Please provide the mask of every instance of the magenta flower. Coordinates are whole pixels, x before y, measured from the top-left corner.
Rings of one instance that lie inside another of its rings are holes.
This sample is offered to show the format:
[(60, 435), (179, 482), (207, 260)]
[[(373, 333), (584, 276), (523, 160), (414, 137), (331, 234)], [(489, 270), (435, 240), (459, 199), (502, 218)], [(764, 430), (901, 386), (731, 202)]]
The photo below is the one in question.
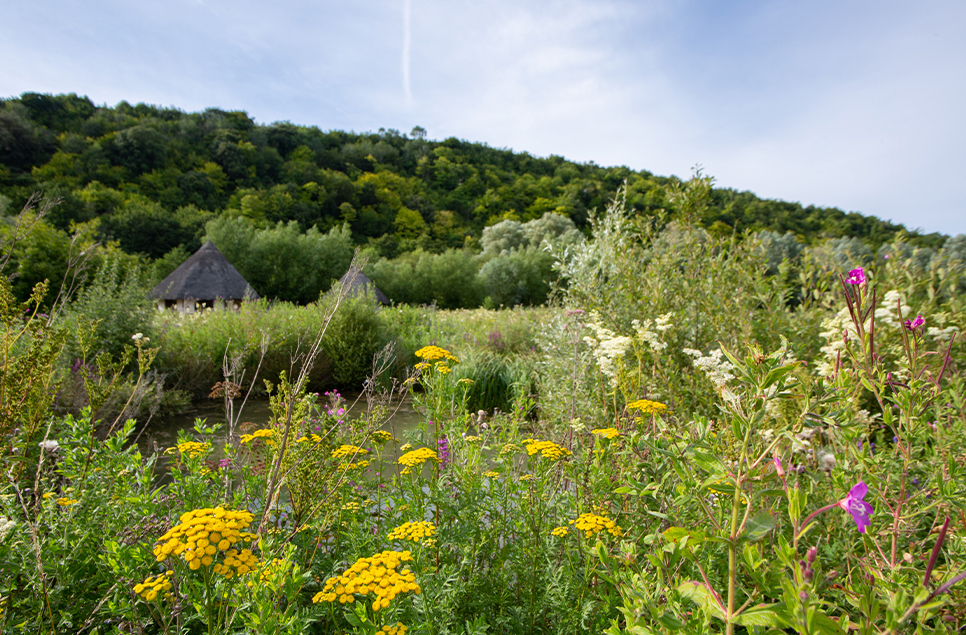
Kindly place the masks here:
[(912, 331), (924, 325), (924, 320), (923, 316), (918, 315), (913, 321), (907, 320), (903, 323), (908, 330)]
[(845, 281), (849, 284), (858, 285), (865, 284), (867, 280), (866, 276), (862, 268), (856, 268), (848, 272), (848, 276)]
[(837, 503), (839, 507), (851, 514), (858, 527), (859, 533), (865, 533), (865, 528), (871, 525), (869, 517), (874, 511), (873, 506), (863, 500), (868, 492), (868, 487), (863, 481), (859, 481), (850, 491), (846, 497)]

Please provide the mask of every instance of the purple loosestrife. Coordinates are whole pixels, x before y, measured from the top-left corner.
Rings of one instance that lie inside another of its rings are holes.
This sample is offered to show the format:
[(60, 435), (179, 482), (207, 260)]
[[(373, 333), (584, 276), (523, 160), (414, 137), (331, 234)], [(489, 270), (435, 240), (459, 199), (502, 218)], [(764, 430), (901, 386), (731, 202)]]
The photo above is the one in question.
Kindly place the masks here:
[(441, 470), (446, 468), (449, 463), (449, 458), (450, 456), (448, 446), (448, 438), (444, 435), (437, 440), (438, 449), (437, 452), (439, 460), (439, 466)]

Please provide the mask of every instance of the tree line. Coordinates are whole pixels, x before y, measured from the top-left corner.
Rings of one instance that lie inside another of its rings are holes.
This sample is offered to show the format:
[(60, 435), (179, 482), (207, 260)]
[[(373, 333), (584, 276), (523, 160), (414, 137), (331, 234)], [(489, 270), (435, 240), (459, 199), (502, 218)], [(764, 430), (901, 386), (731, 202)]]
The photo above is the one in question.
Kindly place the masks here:
[[(245, 112), (212, 108), (196, 113), (144, 104), (96, 105), (85, 96), (28, 93), (0, 101), (0, 216), (17, 214), (34, 191), (61, 200), (46, 217), (45, 248), (52, 254), (63, 252), (70, 233), (82, 229), (91, 240), (114, 244), (122, 252), (140, 257), (158, 276), (173, 269), (208, 238), (247, 261), (235, 264), (263, 296), (305, 303), (326, 289), (355, 245), (369, 250), (373, 279), (381, 277), (396, 301), (425, 301), (430, 294), (400, 280), (442, 266), (440, 257), (477, 275), (490, 266), (470, 295), (454, 303), (536, 302), (546, 295), (531, 282), (549, 272), (536, 244), (519, 240), (497, 251), (483, 241), (485, 230), (500, 225), (512, 234), (532, 222), (556, 219), (558, 233), (587, 234), (593, 210), (603, 209), (621, 188), (629, 214), (673, 219), (680, 211), (671, 199), (678, 179), (623, 167), (571, 162), (557, 155), (543, 158), (452, 138), (434, 142), (419, 126), (407, 133), (385, 128), (372, 133), (356, 133), (283, 123), (259, 124)], [(859, 239), (874, 250), (904, 231), (910, 244), (939, 249), (946, 236), (905, 232), (903, 226), (852, 212), (759, 198), (751, 193), (715, 187), (698, 221), (711, 233), (789, 232), (805, 245), (830, 238)], [(56, 273), (57, 263), (33, 263), (23, 254), (26, 267)]]

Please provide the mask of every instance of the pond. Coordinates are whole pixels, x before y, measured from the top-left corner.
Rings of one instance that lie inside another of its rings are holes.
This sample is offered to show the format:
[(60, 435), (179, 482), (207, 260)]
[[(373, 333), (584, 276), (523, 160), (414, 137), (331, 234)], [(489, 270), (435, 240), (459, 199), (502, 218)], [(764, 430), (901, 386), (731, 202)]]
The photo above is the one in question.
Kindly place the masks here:
[[(144, 456), (156, 452), (160, 455), (155, 467), (155, 473), (161, 475), (166, 474), (171, 457), (163, 454), (165, 449), (176, 446), (179, 431), (193, 431), (196, 419), (204, 419), (207, 425), (219, 424), (221, 428), (216, 436), (222, 442), (214, 449), (213, 456), (220, 457), (227, 427), (224, 405), (221, 399), (194, 403), (190, 410), (151, 422), (138, 439), (138, 446)], [(392, 416), (380, 426), (402, 441), (408, 440), (417, 430), (422, 417), (408, 397), (400, 401), (394, 401)], [(240, 428), (252, 430), (267, 427), (271, 414), (268, 399), (249, 399), (241, 413)], [(345, 398), (348, 408), (347, 417), (359, 416), (367, 411), (368, 405), (364, 395), (346, 394)], [(394, 463), (398, 459), (400, 443), (387, 447), (386, 458)], [(241, 403), (238, 399), (236, 407)]]

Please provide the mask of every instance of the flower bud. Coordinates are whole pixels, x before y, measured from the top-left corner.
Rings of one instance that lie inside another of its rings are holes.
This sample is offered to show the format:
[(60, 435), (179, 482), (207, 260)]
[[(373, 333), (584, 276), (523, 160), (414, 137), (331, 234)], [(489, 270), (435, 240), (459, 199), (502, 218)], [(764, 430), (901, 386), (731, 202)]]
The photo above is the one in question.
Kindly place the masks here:
[(817, 547), (813, 546), (808, 549), (807, 555), (807, 560), (809, 564), (813, 563), (816, 559), (817, 555)]

